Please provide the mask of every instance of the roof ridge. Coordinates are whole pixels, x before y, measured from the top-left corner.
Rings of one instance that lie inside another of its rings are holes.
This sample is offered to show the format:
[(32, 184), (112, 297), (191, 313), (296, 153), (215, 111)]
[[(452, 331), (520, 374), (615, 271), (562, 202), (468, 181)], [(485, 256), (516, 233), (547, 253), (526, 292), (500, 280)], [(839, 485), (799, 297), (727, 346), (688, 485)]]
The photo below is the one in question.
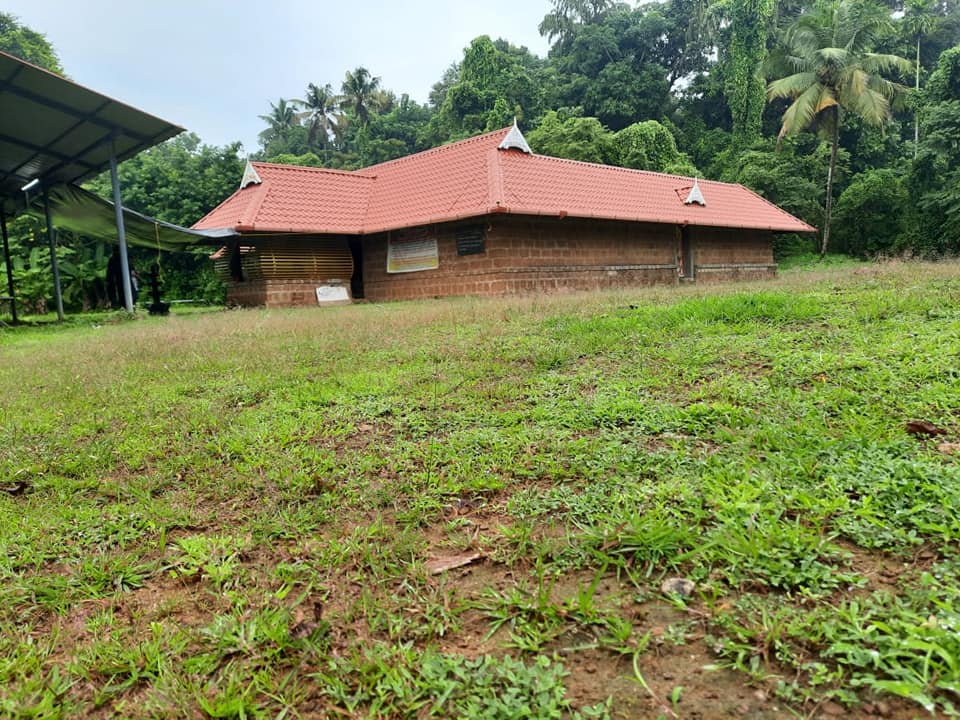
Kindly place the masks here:
[[(659, 177), (668, 177), (691, 182), (697, 179), (693, 176), (677, 175), (677, 174), (638, 169), (600, 163), (589, 162), (533, 153), (530, 157), (563, 163), (591, 167), (596, 167), (633, 174), (653, 175)], [(702, 180), (702, 182), (720, 183), (726, 185), (732, 184), (721, 181)]]
[(486, 162), (487, 172), (487, 180), (488, 200), (487, 205), (490, 209), (505, 204), (504, 183), (502, 168), (500, 161), (501, 151), (497, 148), (492, 148), (487, 154)]
[(375, 175), (371, 176), (357, 176), (364, 177), (371, 180), (371, 184), (367, 186), (359, 226), (360, 233), (366, 233), (369, 220), (372, 199), (375, 191), (378, 186), (377, 183), (378, 177)]
[(276, 169), (298, 171), (307, 171), (313, 173), (321, 173), (353, 177), (363, 177), (370, 180), (370, 176), (362, 175), (358, 175), (356, 171), (351, 171), (333, 168), (297, 165), (282, 163), (275, 163), (260, 161), (250, 161), (253, 166), (258, 167), (264, 167), (272, 169)]
[(258, 215), (260, 210), (270, 191), (269, 181), (264, 181), (255, 186), (258, 197), (253, 198), (253, 200), (247, 208), (247, 212), (240, 219), (236, 224), (240, 226), (255, 228)]
[(500, 135), (504, 136), (510, 131), (511, 127), (507, 127), (501, 129), (480, 134), (442, 145), (437, 146), (415, 153), (383, 162), (353, 171), (352, 174), (366, 176), (370, 171), (411, 161), (428, 155), (435, 154), (457, 147), (472, 143), (476, 143)]

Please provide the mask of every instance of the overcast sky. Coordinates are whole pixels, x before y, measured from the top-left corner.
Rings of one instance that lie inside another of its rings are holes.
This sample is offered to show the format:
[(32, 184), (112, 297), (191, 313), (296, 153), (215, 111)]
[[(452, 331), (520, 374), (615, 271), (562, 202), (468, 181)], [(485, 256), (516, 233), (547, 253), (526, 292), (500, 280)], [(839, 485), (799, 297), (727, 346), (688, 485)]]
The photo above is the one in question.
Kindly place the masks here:
[(257, 116), (268, 113), (270, 101), (302, 96), (308, 83), (331, 83), (337, 91), (346, 71), (362, 65), (381, 78), (384, 87), (422, 102), (448, 65), (461, 59), (463, 48), (477, 35), (499, 36), (544, 56), (548, 47), (536, 28), (550, 6), (549, 0), (356, 0), (352, 2), (324, 2), (320, 0), (163, 0), (3, 0), (2, 11), (18, 16), (22, 23), (46, 35), (57, 51), (66, 72), (75, 81), (193, 131), (206, 143), (221, 145), (240, 139), (248, 153), (258, 149), (256, 137), (265, 124)]

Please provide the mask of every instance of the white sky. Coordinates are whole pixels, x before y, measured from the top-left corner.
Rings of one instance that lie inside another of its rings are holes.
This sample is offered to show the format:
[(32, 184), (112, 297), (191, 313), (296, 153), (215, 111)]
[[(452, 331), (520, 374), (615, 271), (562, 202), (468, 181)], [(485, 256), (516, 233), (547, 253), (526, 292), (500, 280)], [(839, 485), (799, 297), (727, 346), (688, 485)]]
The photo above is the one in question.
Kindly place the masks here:
[(478, 34), (504, 38), (543, 57), (549, 47), (536, 28), (550, 6), (549, 0), (485, 0), (481, 3), (462, 0), (358, 0), (351, 3), (311, 0), (92, 0), (3, 0), (2, 10), (18, 17), (22, 23), (48, 36), (72, 80), (196, 132), (205, 143), (221, 145), (240, 139), (249, 153), (257, 149), (257, 135), (264, 125), (257, 115), (268, 114), (270, 101), (302, 96), (308, 83), (331, 83), (337, 91), (346, 71), (362, 65), (381, 78), (383, 87), (425, 103), (432, 84), (439, 80), (446, 67), (462, 58), (462, 50)]

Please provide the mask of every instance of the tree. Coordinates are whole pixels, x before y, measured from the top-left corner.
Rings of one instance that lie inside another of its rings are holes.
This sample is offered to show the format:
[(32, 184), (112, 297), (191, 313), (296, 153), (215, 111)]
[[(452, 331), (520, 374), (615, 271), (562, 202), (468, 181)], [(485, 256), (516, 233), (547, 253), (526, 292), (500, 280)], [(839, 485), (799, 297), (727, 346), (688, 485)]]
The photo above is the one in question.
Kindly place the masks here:
[[(924, 37), (936, 28), (941, 19), (935, 12), (937, 4), (935, 0), (907, 0), (905, 13), (902, 21), (907, 30), (915, 40), (916, 47), (915, 68), (915, 92), (919, 94), (922, 67), (921, 60), (921, 43)], [(914, 108), (914, 157), (916, 157), (919, 149), (919, 132), (920, 128), (919, 107)]]
[(431, 124), (431, 137), (437, 143), (469, 136), (510, 124), (514, 117), (532, 119), (540, 116), (544, 109), (545, 81), (542, 72), (544, 63), (523, 47), (517, 47), (501, 40), (493, 41), (486, 35), (474, 39), (466, 49), (454, 83), (446, 89), (442, 103)]
[(459, 63), (451, 63), (445, 70), (439, 81), (434, 83), (429, 94), (429, 103), (435, 109), (439, 109), (442, 105), (450, 88), (459, 81), (460, 69)]
[(331, 136), (339, 133), (341, 118), (339, 111), (339, 99), (334, 93), (330, 83), (321, 87), (309, 82), (305, 99), (292, 101), (304, 110), (298, 114), (298, 121), (308, 123), (308, 145), (313, 147), (318, 136), (322, 139), (321, 146), (325, 148), (329, 146)]
[(665, 126), (654, 120), (650, 120), (632, 125), (615, 134), (613, 141), (616, 154), (616, 164), (630, 168), (688, 176), (696, 176), (700, 173), (692, 164), (687, 156), (679, 151), (674, 137)]
[(672, 5), (666, 7), (654, 2), (634, 10), (625, 5), (614, 6), (591, 22), (573, 24), (565, 42), (551, 49), (550, 63), (557, 75), (557, 101), (561, 106), (582, 107), (586, 115), (596, 117), (610, 129), (619, 130), (639, 120), (663, 118), (672, 108), (671, 85), (685, 72), (699, 66), (687, 61), (684, 49), (684, 27), (681, 19), (672, 12)]
[(739, 0), (725, 3), (729, 15), (731, 36), (726, 61), (724, 65), (725, 91), (731, 114), (734, 147), (744, 148), (759, 140), (761, 136), (763, 110), (765, 105), (764, 81), (761, 70), (767, 55), (767, 39), (777, 5), (776, 0)]
[(21, 24), (15, 16), (0, 11), (0, 50), (6, 52), (59, 75), (65, 75), (56, 51), (43, 34), (37, 32)]
[(299, 125), (295, 104), (281, 97), (276, 104), (270, 103), (271, 110), (269, 114), (259, 116), (260, 119), (268, 123), (268, 127), (260, 133), (258, 137), (265, 149), (273, 140), (284, 140), (289, 136), (291, 129)]
[(615, 0), (551, 0), (553, 9), (545, 15), (538, 28), (540, 34), (558, 47), (562, 47), (568, 43), (578, 25), (584, 25), (597, 22), (611, 9), (616, 5)]
[(960, 45), (944, 52), (940, 57), (936, 70), (932, 73), (922, 93), (921, 128), (923, 132), (918, 155), (911, 167), (907, 182), (910, 194), (911, 217), (901, 243), (903, 247), (931, 256), (960, 252), (960, 140)]
[(370, 111), (378, 109), (377, 100), (381, 81), (380, 77), (374, 77), (365, 67), (359, 67), (352, 71), (347, 71), (341, 87), (342, 96), (341, 104), (345, 109), (350, 109), (361, 124), (366, 124), (370, 117)]
[(538, 126), (526, 135), (532, 149), (542, 154), (586, 162), (609, 163), (613, 158), (612, 136), (596, 117), (583, 117), (581, 108), (564, 108), (559, 111), (549, 111), (542, 117)]
[[(824, 207), (824, 186), (822, 180), (822, 168), (830, 153), (829, 143), (819, 141), (812, 133), (802, 133), (778, 142), (772, 139), (761, 141), (745, 151), (734, 154), (729, 158), (731, 165), (726, 171), (723, 179), (742, 184), (809, 224), (816, 225), (822, 220)], [(807, 235), (776, 235), (773, 243), (776, 256), (808, 253), (815, 250), (815, 242)], [(842, 147), (838, 152), (836, 175), (841, 177), (845, 175), (849, 162), (849, 154)]]
[(365, 128), (363, 159), (366, 163), (374, 164), (411, 154), (429, 148), (423, 136), (433, 113), (427, 106), (421, 105), (411, 99), (408, 95), (404, 94), (392, 103), (392, 108), (387, 112), (372, 116), (369, 123)]
[(775, 67), (779, 74), (790, 73), (770, 83), (767, 89), (768, 100), (790, 98), (792, 102), (784, 113), (779, 138), (799, 132), (815, 123), (830, 136), (832, 144), (826, 183), (826, 199), (821, 250), (822, 256), (828, 249), (833, 200), (833, 185), (843, 112), (856, 113), (867, 124), (880, 126), (891, 117), (891, 100), (906, 87), (884, 77), (882, 73), (889, 71), (907, 72), (913, 67), (910, 62), (896, 55), (870, 52), (878, 35), (890, 26), (889, 16), (878, 6), (862, 0), (817, 0), (812, 9), (802, 14), (790, 25), (784, 37), (784, 46)]
[(838, 247), (848, 254), (864, 257), (891, 251), (895, 247), (907, 209), (908, 195), (900, 173), (892, 169), (871, 170), (857, 175), (837, 199), (835, 215), (838, 222), (835, 237)]

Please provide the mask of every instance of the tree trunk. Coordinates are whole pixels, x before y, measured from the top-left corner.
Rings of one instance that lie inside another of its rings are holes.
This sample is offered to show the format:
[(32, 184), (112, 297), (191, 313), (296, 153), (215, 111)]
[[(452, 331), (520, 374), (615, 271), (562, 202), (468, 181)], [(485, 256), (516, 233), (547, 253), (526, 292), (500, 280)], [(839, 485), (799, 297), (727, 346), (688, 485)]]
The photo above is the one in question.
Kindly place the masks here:
[(921, 39), (919, 33), (917, 39), (916, 62), (915, 91), (914, 101), (916, 105), (915, 110), (914, 145), (914, 158), (918, 156), (919, 138), (919, 105), (917, 104), (919, 100), (917, 96), (920, 88), (920, 59)]
[(821, 259), (825, 256), (827, 252), (829, 240), (833, 200), (833, 181), (838, 151), (840, 123), (840, 112), (838, 106), (833, 106), (832, 111), (834, 116), (833, 121), (833, 133), (830, 159), (828, 168), (824, 224), (820, 254)]

